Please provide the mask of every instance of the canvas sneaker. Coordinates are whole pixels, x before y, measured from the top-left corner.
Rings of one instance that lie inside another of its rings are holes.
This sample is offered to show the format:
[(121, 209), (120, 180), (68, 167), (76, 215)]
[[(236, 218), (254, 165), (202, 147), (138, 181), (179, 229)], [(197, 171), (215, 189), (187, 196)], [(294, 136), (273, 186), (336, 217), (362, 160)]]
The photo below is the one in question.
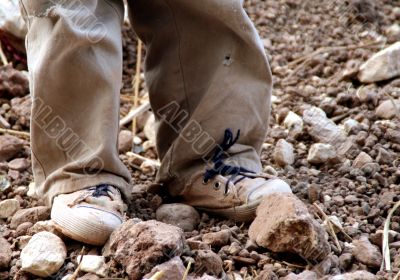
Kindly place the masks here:
[(51, 219), (57, 224), (60, 231), (65, 235), (75, 240), (85, 243), (99, 246), (104, 244), (107, 240), (112, 232), (123, 222), (123, 214), (126, 207), (122, 199), (120, 191), (115, 187), (108, 185), (100, 185), (68, 194), (62, 194), (55, 196), (51, 212)]

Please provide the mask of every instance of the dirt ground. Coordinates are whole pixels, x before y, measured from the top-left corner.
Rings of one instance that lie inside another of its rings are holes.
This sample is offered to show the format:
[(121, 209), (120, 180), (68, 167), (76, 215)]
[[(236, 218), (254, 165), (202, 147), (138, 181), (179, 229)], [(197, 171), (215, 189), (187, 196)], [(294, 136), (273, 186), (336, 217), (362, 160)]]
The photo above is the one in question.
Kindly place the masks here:
[[(230, 229), (232, 236), (227, 244), (211, 248), (221, 258), (225, 272), (231, 279), (283, 279), (292, 272), (298, 274), (305, 270), (318, 269), (318, 278), (359, 270), (369, 271), (379, 279), (391, 279), (400, 269), (400, 211), (394, 211), (389, 228), (394, 231), (390, 252), (393, 270), (392, 274), (385, 272), (378, 267), (367, 265), (354, 256), (347, 245), (365, 235), (381, 251), (381, 231), (390, 210), (400, 198), (400, 117), (384, 119), (376, 115), (376, 107), (385, 100), (395, 100), (400, 98), (400, 78), (368, 85), (356, 80), (353, 71), (375, 53), (399, 39), (388, 35), (387, 29), (400, 20), (400, 2), (396, 0), (323, 0), (317, 1), (283, 0), (276, 1), (246, 0), (244, 6), (259, 32), (269, 58), (274, 80), (273, 101), (269, 133), (262, 151), (262, 162), (265, 167), (271, 166), (278, 172), (279, 176), (290, 184), (294, 193), (306, 204), (310, 212), (322, 225), (324, 217), (313, 204), (317, 204), (327, 216), (335, 216), (343, 229), (337, 232), (337, 242), (331, 234), (329, 240), (332, 252), (330, 260), (318, 265), (291, 254), (278, 254), (262, 248), (249, 245), (248, 224), (237, 223), (200, 213), (200, 222), (193, 231), (185, 233), (185, 238), (196, 238), (207, 233)], [(338, 125), (344, 125), (350, 118), (359, 124), (351, 127), (347, 133), (352, 147), (340, 160), (318, 164), (310, 164), (306, 158), (311, 145), (316, 142), (310, 134), (308, 125), (295, 137), (288, 134), (283, 122), (290, 110), (300, 116), (309, 105), (319, 107)], [(17, 155), (0, 163), (0, 200), (15, 198), (20, 202), (21, 208), (29, 208), (44, 204), (27, 195), (29, 183), (33, 180), (30, 164), (29, 137), (21, 132), (22, 147)], [(173, 201), (164, 191), (145, 191), (154, 183), (155, 175), (152, 169), (144, 171), (140, 161), (123, 152), (119, 155), (132, 173), (134, 198), (128, 212), (128, 217), (146, 220), (155, 219), (155, 212), (161, 204)], [(13, 130), (29, 133), (29, 99), (27, 85), (17, 74), (1, 74), (0, 79), (0, 114)], [(0, 235), (11, 244), (12, 252), (9, 268), (0, 268), (0, 279), (39, 279), (20, 270), (21, 236), (30, 235), (26, 231), (22, 233), (10, 228), (10, 219), (0, 219)], [(121, 117), (125, 116), (132, 107), (131, 81), (136, 65), (136, 39), (134, 33), (125, 26), (123, 33), (124, 37), (124, 86), (121, 92)], [(157, 154), (143, 130), (146, 114), (138, 119), (138, 138), (132, 151), (150, 159), (157, 159)], [(273, 157), (276, 144), (282, 138), (294, 146), (295, 162), (282, 168)], [(62, 269), (63, 275), (58, 274), (52, 280), (76, 270), (75, 256), (81, 251), (81, 244), (67, 240), (68, 257)], [(354, 167), (353, 161), (363, 151), (372, 158), (372, 163), (367, 170)], [(122, 268), (111, 261), (109, 277), (120, 278), (126, 276)], [(141, 103), (147, 99), (145, 87), (142, 81), (140, 95)], [(181, 255), (185, 266), (191, 256), (190, 250)], [(87, 252), (101, 253), (101, 248), (86, 247)], [(9, 163), (19, 158), (17, 169)], [(5, 51), (9, 59), (13, 60), (10, 51)], [(14, 92), (10, 96), (1, 92)], [(129, 124), (122, 129), (130, 130)], [(23, 68), (23, 59), (18, 68)]]

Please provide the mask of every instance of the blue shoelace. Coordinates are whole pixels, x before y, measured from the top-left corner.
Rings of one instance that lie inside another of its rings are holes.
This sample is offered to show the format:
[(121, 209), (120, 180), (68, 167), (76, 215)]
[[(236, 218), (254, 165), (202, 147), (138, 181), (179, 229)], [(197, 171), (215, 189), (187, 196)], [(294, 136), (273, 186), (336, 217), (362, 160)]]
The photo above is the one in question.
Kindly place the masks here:
[(213, 168), (207, 169), (203, 177), (203, 181), (206, 183), (213, 178), (218, 175), (226, 176), (231, 175), (226, 184), (225, 189), (225, 194), (228, 190), (228, 187), (230, 182), (240, 174), (242, 175), (239, 179), (233, 182), (235, 184), (247, 177), (246, 176), (241, 173), (255, 173), (241, 166), (236, 166), (225, 164), (223, 160), (230, 156), (226, 153), (238, 140), (240, 136), (240, 131), (239, 129), (235, 137), (234, 137), (231, 129), (226, 129), (224, 134), (224, 138), (221, 144), (217, 146), (215, 151), (211, 159), (213, 164)]

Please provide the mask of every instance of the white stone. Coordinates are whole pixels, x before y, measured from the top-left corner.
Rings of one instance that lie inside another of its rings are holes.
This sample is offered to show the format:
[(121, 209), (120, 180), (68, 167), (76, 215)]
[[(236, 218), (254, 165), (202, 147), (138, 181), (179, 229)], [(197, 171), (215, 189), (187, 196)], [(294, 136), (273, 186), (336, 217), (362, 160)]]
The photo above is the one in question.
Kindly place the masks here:
[[(83, 257), (79, 256), (78, 255), (77, 261), (78, 263), (81, 262), (80, 269), (84, 272), (93, 273), (101, 277), (105, 277), (106, 276), (106, 272), (105, 259), (103, 256), (91, 255), (83, 255)], [(82, 263), (81, 261), (81, 257), (82, 259)]]
[(354, 129), (358, 127), (361, 127), (361, 124), (357, 121), (353, 119), (349, 119), (345, 121), (343, 127), (344, 127), (344, 131), (348, 134)]
[(294, 150), (292, 144), (289, 143), (283, 139), (281, 139), (277, 142), (273, 155), (274, 159), (277, 164), (282, 167), (293, 164), (295, 159), (294, 156)]
[(284, 121), (284, 124), (285, 128), (289, 130), (289, 135), (293, 137), (295, 137), (299, 135), (303, 130), (303, 120), (300, 116), (295, 113), (291, 111), (287, 114), (287, 115)]
[[(343, 227), (338, 217), (333, 215), (328, 217), (330, 221), (330, 223), (332, 227), (335, 232), (336, 233), (340, 232), (343, 228)], [(323, 224), (324, 226), (327, 230), (329, 233), (330, 227), (327, 220), (325, 220)]]
[(385, 31), (385, 32), (387, 36), (388, 37), (393, 40), (399, 40), (400, 36), (400, 25), (398, 23), (394, 23), (394, 24), (388, 27)]
[(309, 133), (313, 138), (319, 142), (334, 145), (332, 146), (338, 147), (344, 143), (347, 138), (345, 132), (331, 120), (327, 117), (324, 111), (319, 108), (315, 107), (311, 107), (303, 111), (303, 118), (304, 122), (310, 126)]
[(71, 278), (73, 274), (68, 274), (64, 276), (63, 277), (61, 280), (67, 280), (71, 279)]
[(335, 148), (331, 145), (330, 144), (316, 143), (311, 146), (307, 157), (307, 161), (312, 164), (318, 164), (325, 163), (334, 159), (338, 156), (337, 155)]
[(367, 271), (353, 271), (355, 272), (351, 272), (339, 275), (333, 276), (327, 279), (329, 280), (376, 280), (377, 278), (376, 276), (371, 273)]
[(395, 77), (400, 76), (400, 42), (398, 42), (380, 51), (374, 55), (362, 65), (361, 65), (358, 77), (359, 80), (364, 83), (370, 83), (387, 80)]
[(36, 234), (35, 234), (21, 252), (21, 258), (22, 270), (29, 272), (37, 276), (43, 277), (47, 277), (55, 273), (60, 269), (64, 262), (67, 255), (66, 248), (62, 240), (57, 236), (49, 232), (41, 232)]
[(20, 205), (18, 200), (14, 199), (7, 199), (5, 200), (0, 202), (0, 218), (7, 218), (12, 216), (16, 211), (20, 209)]
[(139, 145), (142, 144), (143, 140), (139, 137), (138, 136), (134, 136), (133, 138), (133, 142), (135, 145)]
[(36, 198), (37, 197), (36, 192), (36, 187), (35, 182), (31, 182), (28, 187), (27, 197), (28, 196), (34, 198)]
[(144, 160), (146, 161), (143, 161), (140, 167), (141, 171), (145, 174), (148, 175), (154, 175), (156, 172), (158, 168), (158, 166), (155, 162), (148, 160)]

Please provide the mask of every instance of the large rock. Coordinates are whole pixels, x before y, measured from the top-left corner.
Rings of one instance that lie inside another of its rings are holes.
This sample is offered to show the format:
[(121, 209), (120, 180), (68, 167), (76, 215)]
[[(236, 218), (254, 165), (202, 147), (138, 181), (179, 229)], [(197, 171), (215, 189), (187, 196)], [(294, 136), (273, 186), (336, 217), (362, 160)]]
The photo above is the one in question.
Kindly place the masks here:
[(365, 236), (363, 236), (358, 240), (354, 240), (353, 243), (354, 247), (353, 250), (353, 254), (356, 259), (360, 262), (368, 266), (369, 267), (375, 268), (379, 268), (381, 264), (382, 260), (382, 255), (379, 250), (378, 247), (370, 243), (369, 239)]
[(185, 231), (191, 231), (196, 228), (200, 220), (200, 217), (197, 211), (191, 206), (184, 204), (175, 203), (171, 204), (166, 204), (162, 205), (157, 209), (156, 214), (156, 220), (179, 227)]
[(306, 259), (313, 260), (323, 260), (330, 252), (330, 247), (327, 240), (327, 234), (323, 228), (309, 213), (306, 207), (295, 195), (287, 193), (276, 193), (268, 196), (264, 198), (257, 210), (257, 215), (249, 229), (249, 237), (253, 240), (260, 246), (267, 248), (274, 252), (289, 252), (297, 254)]
[(21, 252), (21, 259), (22, 269), (33, 274), (37, 276), (43, 277), (47, 277), (53, 274), (59, 270), (63, 264), (67, 255), (66, 248), (62, 240), (57, 236), (51, 233), (47, 232), (40, 232), (32, 237), (28, 243)]
[(152, 220), (143, 222), (137, 222), (133, 220), (128, 220), (121, 225), (118, 229), (114, 231), (105, 247), (103, 254), (106, 256), (112, 256), (124, 269), (131, 280), (137, 280), (150, 271), (156, 265), (181, 254), (185, 244), (183, 232), (180, 228), (170, 225)]
[(22, 150), (24, 142), (18, 138), (10, 135), (1, 135), (0, 138), (0, 162), (9, 160), (10, 159), (16, 155)]
[(366, 271), (356, 271), (354, 272), (347, 273), (340, 275), (333, 276), (329, 278), (327, 279), (329, 280), (377, 280), (377, 277), (371, 273)]
[(383, 119), (391, 119), (397, 115), (400, 111), (400, 99), (394, 100), (389, 99), (384, 101), (376, 108), (375, 113), (376, 116)]
[(26, 209), (22, 209), (16, 212), (12, 218), (11, 221), (10, 226), (12, 229), (16, 229), (19, 225), (25, 222), (30, 222), (34, 224), (39, 221), (47, 220), (49, 218), (50, 214), (50, 210), (48, 207), (42, 206), (39, 206), (35, 207)]
[(307, 161), (312, 164), (319, 164), (326, 163), (333, 160), (333, 159), (337, 158), (337, 154), (335, 148), (331, 145), (329, 144), (317, 143), (311, 146), (308, 154)]
[(310, 126), (309, 133), (316, 141), (327, 144), (331, 144), (337, 148), (341, 146), (346, 140), (346, 135), (344, 131), (331, 120), (327, 117), (324, 111), (316, 107), (311, 107), (303, 111), (303, 116), (304, 122)]
[(144, 280), (147, 279), (151, 279), (152, 276), (159, 272), (163, 272), (159, 280), (172, 280), (183, 279), (184, 274), (186, 269), (181, 260), (180, 257), (174, 257), (174, 258), (153, 268), (150, 273), (149, 273), (144, 276)]
[(12, 253), (10, 245), (7, 241), (7, 240), (0, 236), (0, 270), (2, 270), (4, 268), (8, 268), (11, 258)]
[(276, 144), (273, 155), (275, 161), (279, 166), (284, 167), (293, 164), (295, 159), (294, 154), (294, 150), (292, 144), (289, 143), (283, 139), (280, 139)]
[(0, 218), (6, 218), (11, 217), (14, 213), (18, 211), (20, 207), (20, 204), (18, 200), (16, 199), (7, 199), (5, 200), (0, 202)]
[(387, 80), (395, 77), (400, 76), (400, 42), (398, 42), (380, 51), (374, 55), (369, 59), (362, 65), (361, 65), (358, 77), (359, 80), (364, 83), (370, 83)]

